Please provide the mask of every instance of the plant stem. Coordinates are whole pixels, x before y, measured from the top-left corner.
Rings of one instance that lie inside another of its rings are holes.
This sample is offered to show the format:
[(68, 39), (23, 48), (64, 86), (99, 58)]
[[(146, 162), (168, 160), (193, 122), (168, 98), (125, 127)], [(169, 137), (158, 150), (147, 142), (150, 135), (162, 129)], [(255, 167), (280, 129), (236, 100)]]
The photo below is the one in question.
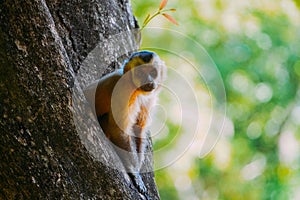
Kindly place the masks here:
[(144, 22), (139, 32), (141, 32), (153, 18), (162, 13), (161, 12), (159, 9), (158, 11), (151, 16), (146, 20)]
[(169, 11), (173, 12), (176, 10), (172, 9), (168, 9), (164, 10), (157, 10), (153, 15), (149, 17), (144, 21), (142, 26), (139, 31), (139, 33), (142, 31), (153, 18), (156, 17), (156, 16)]

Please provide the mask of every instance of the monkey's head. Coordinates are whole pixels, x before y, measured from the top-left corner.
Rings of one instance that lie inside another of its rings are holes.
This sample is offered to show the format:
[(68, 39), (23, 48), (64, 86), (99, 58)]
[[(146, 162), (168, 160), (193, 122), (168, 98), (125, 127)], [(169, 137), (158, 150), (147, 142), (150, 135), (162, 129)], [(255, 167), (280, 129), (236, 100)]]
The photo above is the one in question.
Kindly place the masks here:
[(126, 73), (130, 73), (132, 80), (133, 84), (138, 88), (136, 89), (146, 92), (150, 92), (158, 88), (162, 82), (165, 78), (166, 70), (166, 68), (163, 61), (161, 61), (159, 57), (156, 53), (148, 51), (139, 51), (141, 52), (136, 52), (131, 55), (129, 59), (125, 61), (124, 66), (124, 74)]

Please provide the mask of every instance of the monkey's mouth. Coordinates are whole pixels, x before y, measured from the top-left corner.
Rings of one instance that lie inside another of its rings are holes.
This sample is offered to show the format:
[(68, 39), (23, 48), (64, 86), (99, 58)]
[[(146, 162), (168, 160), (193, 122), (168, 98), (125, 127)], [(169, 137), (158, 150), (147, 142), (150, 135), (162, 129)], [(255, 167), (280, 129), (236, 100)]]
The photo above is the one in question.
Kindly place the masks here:
[(156, 88), (156, 84), (152, 82), (145, 84), (139, 87), (140, 89), (144, 91), (149, 92), (155, 89)]

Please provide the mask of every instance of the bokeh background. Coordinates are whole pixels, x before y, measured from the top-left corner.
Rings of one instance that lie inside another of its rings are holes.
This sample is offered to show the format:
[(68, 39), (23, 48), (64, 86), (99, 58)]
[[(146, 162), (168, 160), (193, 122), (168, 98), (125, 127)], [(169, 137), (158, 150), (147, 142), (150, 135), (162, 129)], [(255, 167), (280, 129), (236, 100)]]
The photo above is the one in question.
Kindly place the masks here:
[[(199, 156), (199, 148), (192, 148), (199, 143), (194, 143), (176, 162), (155, 171), (157, 184), (162, 199), (225, 199), (231, 200), (240, 199), (248, 200), (265, 199), (300, 199), (300, 90), (299, 86), (300, 74), (300, 2), (289, 0), (249, 0), (245, 1), (227, 0), (184, 0), (169, 0), (166, 8), (177, 8), (176, 12), (170, 13), (178, 22), (180, 26), (175, 26), (161, 16), (154, 19), (147, 27), (156, 27), (167, 28), (178, 31), (189, 37), (178, 40), (175, 35), (170, 33), (167, 29), (158, 33), (150, 28), (143, 30), (142, 48), (154, 47), (158, 44), (166, 50), (158, 52), (168, 65), (174, 66), (185, 64), (176, 60), (174, 54), (169, 53), (173, 49), (184, 48), (183, 54), (197, 67), (203, 67), (197, 59), (198, 50), (194, 45), (190, 45), (190, 38), (203, 46), (214, 62), (225, 87), (226, 97), (226, 113), (222, 112), (211, 106), (211, 99), (218, 99), (218, 94), (209, 91), (202, 78), (195, 73), (192, 77), (195, 90), (200, 100), (201, 120), (208, 123), (212, 112), (218, 113), (224, 117), (224, 124), (223, 133), (212, 151), (207, 156)], [(171, 141), (182, 140), (185, 124), (167, 119), (164, 137), (154, 138), (154, 150), (166, 146), (170, 152), (173, 145), (168, 145)], [(133, 10), (140, 24), (148, 13), (153, 13), (159, 6), (160, 0), (131, 0)], [(162, 98), (163, 104), (171, 100), (167, 98)], [(155, 162), (159, 162), (163, 158), (157, 158)]]

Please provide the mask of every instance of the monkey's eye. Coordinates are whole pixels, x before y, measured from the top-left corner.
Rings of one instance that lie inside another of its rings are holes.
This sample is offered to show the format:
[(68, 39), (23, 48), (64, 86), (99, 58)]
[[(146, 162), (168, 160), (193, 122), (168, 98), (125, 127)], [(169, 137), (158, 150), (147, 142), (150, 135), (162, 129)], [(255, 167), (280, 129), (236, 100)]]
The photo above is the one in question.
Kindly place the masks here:
[(151, 70), (150, 73), (151, 77), (156, 78), (157, 76), (157, 70), (155, 68)]

